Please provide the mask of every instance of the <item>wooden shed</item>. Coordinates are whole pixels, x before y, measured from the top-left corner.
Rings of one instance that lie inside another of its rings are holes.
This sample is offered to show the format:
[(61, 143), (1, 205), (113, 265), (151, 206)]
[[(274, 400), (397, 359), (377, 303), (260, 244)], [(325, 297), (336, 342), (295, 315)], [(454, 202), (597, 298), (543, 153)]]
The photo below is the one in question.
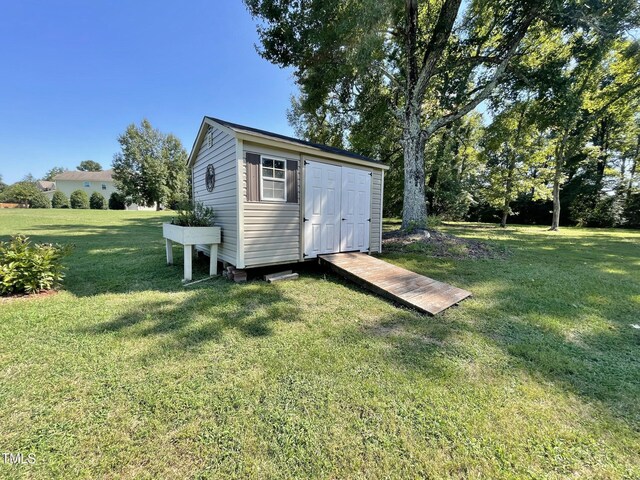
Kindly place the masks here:
[[(215, 224), (222, 227), (222, 240), (218, 250), (218, 259), (240, 268), (246, 268), (307, 261), (323, 254), (342, 252), (381, 252), (382, 212), (384, 173), (388, 166), (369, 158), (337, 148), (308, 142), (210, 117), (204, 117), (188, 160), (191, 170), (194, 202), (200, 202), (215, 209)], [(197, 247), (208, 254), (206, 245)]]

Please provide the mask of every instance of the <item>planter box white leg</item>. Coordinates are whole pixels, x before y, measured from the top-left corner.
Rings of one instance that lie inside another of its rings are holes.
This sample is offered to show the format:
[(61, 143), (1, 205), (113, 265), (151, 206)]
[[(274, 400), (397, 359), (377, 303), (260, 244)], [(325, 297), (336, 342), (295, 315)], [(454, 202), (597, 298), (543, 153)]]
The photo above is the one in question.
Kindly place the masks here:
[(173, 262), (172, 241), (168, 239), (164, 239), (166, 240), (166, 250), (167, 264), (172, 266)]
[(214, 276), (217, 275), (217, 257), (218, 245), (216, 244), (211, 244), (210, 247), (210, 276)]
[(210, 275), (217, 275), (217, 258), (218, 246), (221, 241), (221, 228), (217, 226), (197, 227), (186, 227), (165, 223), (163, 226), (163, 236), (166, 241), (166, 248), (167, 264), (173, 264), (173, 255), (172, 248), (173, 242), (184, 246), (184, 282), (192, 281), (192, 265), (193, 255), (197, 254), (196, 245), (211, 245)]
[(192, 252), (193, 250), (192, 245), (184, 245), (184, 281), (192, 281)]

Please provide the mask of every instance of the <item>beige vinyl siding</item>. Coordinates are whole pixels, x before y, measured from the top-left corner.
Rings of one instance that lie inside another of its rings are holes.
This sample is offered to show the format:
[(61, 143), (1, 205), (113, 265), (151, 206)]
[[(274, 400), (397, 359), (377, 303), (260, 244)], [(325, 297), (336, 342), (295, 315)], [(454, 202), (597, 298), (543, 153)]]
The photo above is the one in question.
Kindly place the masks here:
[[(269, 202), (246, 202), (246, 162), (245, 160), (243, 171), (244, 228), (244, 262), (246, 268), (279, 263), (297, 262), (300, 258), (300, 207), (301, 203)], [(300, 160), (300, 156), (285, 150), (281, 151), (245, 143), (244, 157), (246, 161), (246, 151), (263, 155), (272, 155), (292, 160)], [(298, 183), (298, 197), (300, 200), (300, 177)], [(300, 175), (300, 165), (297, 173)]]
[(370, 242), (370, 252), (381, 252), (381, 236), (382, 220), (381, 216), (382, 196), (382, 189), (383, 181), (382, 177), (383, 173), (382, 170), (372, 170), (371, 197), (371, 203)]
[[(193, 195), (196, 202), (200, 202), (214, 209), (216, 225), (222, 227), (222, 242), (219, 246), (218, 253), (218, 258), (236, 266), (237, 254), (237, 238), (238, 224), (237, 211), (238, 201), (237, 197), (236, 156), (236, 140), (234, 136), (216, 127), (211, 127), (213, 131), (213, 146), (209, 149), (207, 138), (203, 141), (195, 161), (192, 172)], [(205, 173), (208, 164), (213, 164), (215, 171), (215, 186), (212, 193), (206, 190)], [(198, 247), (208, 253), (208, 247)]]

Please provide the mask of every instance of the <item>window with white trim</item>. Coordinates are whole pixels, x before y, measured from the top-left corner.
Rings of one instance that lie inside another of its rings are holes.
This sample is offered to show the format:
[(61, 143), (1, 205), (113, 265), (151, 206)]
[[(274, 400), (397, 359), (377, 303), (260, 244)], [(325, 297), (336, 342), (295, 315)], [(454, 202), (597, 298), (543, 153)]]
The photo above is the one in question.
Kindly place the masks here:
[(286, 201), (286, 161), (281, 159), (271, 158), (263, 156), (261, 162), (261, 197), (263, 200)]
[(85, 188), (89, 188), (91, 187), (91, 183), (87, 181), (84, 182), (84, 186)]
[(101, 186), (102, 190), (107, 190), (107, 186), (104, 182)]

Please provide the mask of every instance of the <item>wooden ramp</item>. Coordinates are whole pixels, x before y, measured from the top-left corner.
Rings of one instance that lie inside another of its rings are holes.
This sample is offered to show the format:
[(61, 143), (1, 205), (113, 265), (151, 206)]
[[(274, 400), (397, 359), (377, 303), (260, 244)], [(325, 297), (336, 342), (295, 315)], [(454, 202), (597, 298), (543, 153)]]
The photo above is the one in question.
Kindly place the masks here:
[(338, 253), (319, 256), (320, 260), (327, 263), (338, 273), (353, 281), (362, 285), (376, 293), (423, 312), (434, 315), (471, 296), (471, 292), (432, 279), (386, 262), (364, 253)]

